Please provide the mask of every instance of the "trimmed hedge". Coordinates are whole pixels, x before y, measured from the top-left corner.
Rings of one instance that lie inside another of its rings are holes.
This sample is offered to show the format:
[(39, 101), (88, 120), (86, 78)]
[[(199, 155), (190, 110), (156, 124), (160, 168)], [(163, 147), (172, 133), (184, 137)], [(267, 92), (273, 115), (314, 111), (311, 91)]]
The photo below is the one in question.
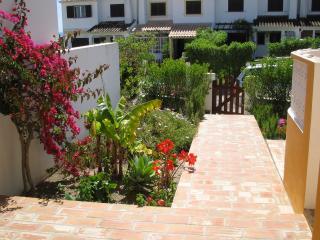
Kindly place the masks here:
[(270, 43), (268, 44), (269, 54), (270, 56), (275, 57), (290, 56), (291, 52), (301, 49), (312, 48), (319, 48), (320, 46), (320, 38), (311, 38), (301, 39), (293, 38), (290, 38), (283, 40), (279, 43)]
[(159, 99), (163, 101), (162, 106), (165, 108), (169, 108), (182, 113), (188, 117), (191, 121), (196, 121), (202, 118), (205, 112), (205, 98), (209, 90), (208, 67), (205, 65), (193, 64), (189, 66), (182, 60), (177, 60), (167, 59), (160, 65), (154, 63), (149, 66), (144, 80), (141, 85), (143, 96), (146, 100), (155, 99)]
[(196, 39), (186, 46), (185, 53), (186, 51), (186, 56), (191, 63), (205, 63), (209, 64), (209, 69), (221, 76), (229, 76), (231, 75), (236, 76), (240, 73), (241, 69), (246, 63), (252, 59), (256, 46), (253, 42), (244, 42), (246, 43), (233, 42), (229, 45), (226, 44), (227, 37), (225, 32), (215, 32), (206, 30), (199, 32)]

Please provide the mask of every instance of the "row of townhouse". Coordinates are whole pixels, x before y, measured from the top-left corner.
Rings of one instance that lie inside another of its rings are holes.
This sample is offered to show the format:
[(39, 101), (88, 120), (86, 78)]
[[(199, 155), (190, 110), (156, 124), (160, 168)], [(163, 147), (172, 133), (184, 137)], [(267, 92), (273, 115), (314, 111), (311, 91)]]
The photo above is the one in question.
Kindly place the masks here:
[[(154, 32), (157, 36), (158, 42), (153, 51), (160, 59), (162, 54), (162, 47), (170, 45), (170, 55), (176, 58), (181, 56), (186, 42), (195, 37), (198, 28), (207, 27), (228, 32), (228, 41), (246, 41), (250, 39), (257, 43), (256, 57), (266, 55), (268, 42), (277, 42), (284, 38), (291, 37), (303, 38), (320, 36), (320, 0), (61, 0), (64, 32), (79, 31), (80, 35), (72, 41), (73, 46), (77, 46), (112, 41), (118, 37), (127, 36), (133, 32)], [(252, 31), (248, 31), (243, 22), (237, 20), (244, 20), (251, 24)]]

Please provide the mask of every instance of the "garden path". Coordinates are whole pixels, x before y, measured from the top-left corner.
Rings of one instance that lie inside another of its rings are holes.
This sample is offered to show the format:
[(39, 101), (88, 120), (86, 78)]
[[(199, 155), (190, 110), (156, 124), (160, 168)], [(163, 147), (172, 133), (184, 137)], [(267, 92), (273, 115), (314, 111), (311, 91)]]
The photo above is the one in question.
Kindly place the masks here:
[(158, 240), (167, 239), (199, 240), (206, 239), (218, 240), (239, 239), (311, 239), (311, 234), (306, 221), (303, 215), (294, 214), (283, 185), (271, 158), (267, 145), (262, 136), (255, 120), (252, 116), (242, 116), (206, 115), (206, 119), (200, 125), (199, 133), (192, 143), (191, 151), (198, 155), (198, 160), (195, 173), (183, 172), (172, 208), (162, 208), (150, 207), (138, 208), (134, 206), (69, 201), (59, 202), (20, 197), (4, 197), (0, 203), (0, 239), (134, 239)]

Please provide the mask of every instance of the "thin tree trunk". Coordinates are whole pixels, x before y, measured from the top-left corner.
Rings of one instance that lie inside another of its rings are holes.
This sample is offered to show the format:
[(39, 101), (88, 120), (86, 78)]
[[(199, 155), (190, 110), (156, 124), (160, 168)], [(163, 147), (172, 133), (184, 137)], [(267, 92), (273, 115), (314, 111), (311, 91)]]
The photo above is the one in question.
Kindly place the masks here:
[(117, 177), (118, 173), (117, 168), (117, 145), (113, 140), (112, 143), (112, 161), (111, 159), (112, 165), (112, 175), (113, 177)]
[(123, 176), (123, 162), (124, 154), (124, 150), (120, 145), (119, 152), (119, 179), (121, 180)]
[(29, 160), (29, 152), (30, 148), (31, 138), (28, 138), (27, 143), (26, 141), (25, 156), (25, 169), (28, 182), (29, 186), (30, 186), (30, 190), (34, 191), (34, 186), (33, 181), (31, 175)]
[(98, 171), (99, 173), (102, 172), (102, 165), (101, 161), (102, 163), (101, 156), (101, 136), (99, 135), (97, 136), (97, 140), (96, 145), (97, 143), (96, 149), (97, 163), (98, 167)]
[(16, 123), (15, 125), (19, 134), (21, 149), (21, 160), (22, 176), (23, 180), (24, 192), (25, 192), (29, 191), (28, 186), (30, 187), (30, 190), (34, 190), (34, 186), (31, 174), (29, 162), (29, 154), (30, 144), (33, 137), (32, 138), (32, 133), (27, 127), (23, 126), (24, 127), (18, 127)]

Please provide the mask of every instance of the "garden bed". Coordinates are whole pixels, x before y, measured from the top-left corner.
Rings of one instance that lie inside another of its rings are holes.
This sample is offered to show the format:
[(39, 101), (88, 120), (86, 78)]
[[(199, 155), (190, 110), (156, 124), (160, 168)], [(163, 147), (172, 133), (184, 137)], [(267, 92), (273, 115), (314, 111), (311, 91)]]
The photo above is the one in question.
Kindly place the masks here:
[[(58, 201), (65, 200), (75, 200), (77, 197), (77, 189), (79, 185), (79, 178), (75, 178), (70, 175), (65, 175), (61, 170), (57, 170), (38, 185), (34, 191), (31, 191), (24, 195), (30, 197), (34, 197), (42, 199), (53, 199)], [(120, 204), (136, 204), (136, 200), (134, 196), (127, 196), (125, 190), (125, 186), (124, 182), (117, 181), (118, 188), (111, 194), (109, 203)], [(184, 169), (180, 169), (174, 179), (174, 184), (178, 185), (181, 176)]]

